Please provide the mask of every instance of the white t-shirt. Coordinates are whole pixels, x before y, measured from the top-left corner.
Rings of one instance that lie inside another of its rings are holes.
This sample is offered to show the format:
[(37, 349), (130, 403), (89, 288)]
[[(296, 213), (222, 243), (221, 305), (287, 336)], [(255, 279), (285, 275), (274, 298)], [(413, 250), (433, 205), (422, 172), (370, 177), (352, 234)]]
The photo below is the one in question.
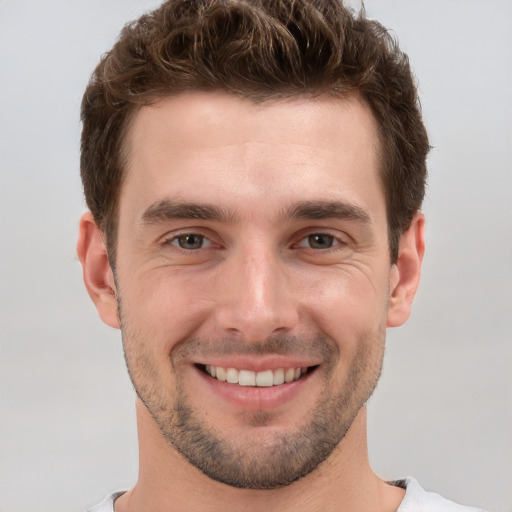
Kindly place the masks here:
[[(395, 482), (393, 484), (406, 490), (406, 494), (397, 511), (398, 512), (486, 512), (481, 509), (460, 505), (444, 498), (436, 493), (426, 491), (421, 487), (417, 481), (412, 478), (406, 478), (406, 479)], [(114, 500), (125, 492), (117, 492), (105, 498), (103, 502), (87, 511), (88, 512), (114, 512)]]
[(409, 477), (401, 481), (393, 482), (395, 485), (406, 489), (406, 493), (397, 511), (398, 512), (485, 512), (485, 510), (461, 505), (447, 499), (436, 493), (425, 491), (415, 479)]

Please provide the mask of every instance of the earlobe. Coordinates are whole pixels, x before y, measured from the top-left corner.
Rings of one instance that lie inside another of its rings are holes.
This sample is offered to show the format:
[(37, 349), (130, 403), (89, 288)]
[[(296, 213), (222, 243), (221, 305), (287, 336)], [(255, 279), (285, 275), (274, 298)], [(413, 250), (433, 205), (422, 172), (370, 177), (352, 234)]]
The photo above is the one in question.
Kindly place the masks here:
[(120, 325), (118, 314), (116, 295), (116, 287), (113, 272), (110, 265), (102, 233), (90, 212), (85, 212), (80, 220), (79, 233), (77, 245), (77, 255), (82, 265), (84, 282), (87, 290), (96, 307), (101, 318), (107, 325), (118, 329)]
[(387, 327), (395, 327), (401, 325), (406, 322), (410, 315), (413, 300), (419, 284), (422, 262), (425, 248), (424, 229), (425, 220), (424, 216), (421, 212), (417, 212), (413, 218), (410, 226), (407, 231), (403, 233), (400, 239), (398, 259), (391, 269), (390, 284), (390, 293), (387, 320)]

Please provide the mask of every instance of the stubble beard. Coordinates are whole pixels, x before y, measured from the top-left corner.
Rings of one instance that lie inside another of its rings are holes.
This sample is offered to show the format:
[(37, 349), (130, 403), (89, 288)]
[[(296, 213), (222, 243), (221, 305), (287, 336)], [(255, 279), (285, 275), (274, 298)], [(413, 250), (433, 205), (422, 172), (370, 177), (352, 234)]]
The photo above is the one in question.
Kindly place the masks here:
[[(322, 398), (313, 411), (304, 411), (304, 416), (310, 416), (309, 420), (292, 431), (274, 432), (261, 443), (256, 436), (235, 438), (226, 436), (204, 420), (200, 412), (195, 409), (178, 375), (172, 399), (167, 396), (165, 387), (147, 348), (152, 345), (133, 332), (125, 322), (121, 322), (125, 357), (130, 377), (137, 394), (152, 416), (164, 438), (171, 446), (194, 466), (211, 479), (234, 487), (250, 489), (273, 489), (288, 485), (311, 473), (333, 452), (342, 440), (359, 412), (374, 391), (382, 369), (385, 333), (384, 329), (358, 345), (355, 356), (344, 383), (338, 390), (333, 391), (329, 386), (335, 365), (332, 360), (326, 360), (324, 369), (324, 388), (319, 394)], [(313, 340), (299, 341), (294, 338), (269, 339), (270, 346), (322, 346), (321, 352), (333, 354), (334, 341), (325, 336), (318, 336)], [(256, 412), (247, 417), (248, 428), (268, 426), (272, 419), (264, 412)], [(197, 339), (182, 344), (188, 350), (187, 345), (202, 344)], [(296, 347), (294, 353), (300, 353)]]

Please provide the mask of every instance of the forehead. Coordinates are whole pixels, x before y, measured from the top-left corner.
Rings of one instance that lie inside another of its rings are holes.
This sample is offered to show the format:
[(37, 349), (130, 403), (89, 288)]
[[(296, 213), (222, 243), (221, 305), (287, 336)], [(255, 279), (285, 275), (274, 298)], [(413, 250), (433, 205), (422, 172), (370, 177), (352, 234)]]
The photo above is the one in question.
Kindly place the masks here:
[(127, 134), (127, 170), (120, 199), (121, 217), (124, 204), (142, 211), (148, 204), (167, 198), (192, 202), (223, 203), (223, 207), (240, 211), (258, 208), (279, 211), (297, 201), (312, 200), (343, 200), (369, 207), (382, 205), (384, 200), (379, 175), (377, 128), (370, 109), (355, 96), (342, 99), (323, 96), (315, 98), (297, 98), (259, 103), (220, 92), (193, 92), (167, 98), (154, 105), (142, 108), (134, 117)]

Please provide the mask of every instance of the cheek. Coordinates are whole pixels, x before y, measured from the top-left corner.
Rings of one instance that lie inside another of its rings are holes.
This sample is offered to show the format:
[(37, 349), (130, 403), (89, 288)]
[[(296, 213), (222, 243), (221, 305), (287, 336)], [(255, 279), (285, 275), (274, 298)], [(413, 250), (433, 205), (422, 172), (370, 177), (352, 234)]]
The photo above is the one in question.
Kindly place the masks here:
[(211, 287), (208, 283), (200, 282), (188, 273), (184, 272), (166, 270), (146, 273), (130, 281), (129, 287), (121, 288), (122, 300), (122, 315), (132, 330), (137, 330), (156, 351), (169, 353), (175, 344), (180, 342), (183, 338), (193, 336), (207, 315), (212, 306), (212, 301), (209, 291)]
[(386, 285), (376, 286), (376, 281), (359, 272), (347, 272), (333, 276), (321, 286), (309, 290), (309, 307), (304, 308), (309, 312), (312, 325), (334, 341), (338, 355), (333, 364), (330, 380), (332, 387), (342, 389), (349, 385), (355, 385), (352, 381), (360, 379), (355, 375), (377, 375), (381, 366), (384, 346), (387, 306)]
[(384, 279), (379, 280), (374, 276), (370, 276), (357, 269), (350, 269), (338, 272), (334, 272), (322, 279), (318, 279), (303, 292), (307, 300), (305, 308), (319, 326), (326, 329), (326, 333), (336, 340), (342, 334), (350, 339), (379, 330), (386, 323), (387, 303), (387, 286)]

